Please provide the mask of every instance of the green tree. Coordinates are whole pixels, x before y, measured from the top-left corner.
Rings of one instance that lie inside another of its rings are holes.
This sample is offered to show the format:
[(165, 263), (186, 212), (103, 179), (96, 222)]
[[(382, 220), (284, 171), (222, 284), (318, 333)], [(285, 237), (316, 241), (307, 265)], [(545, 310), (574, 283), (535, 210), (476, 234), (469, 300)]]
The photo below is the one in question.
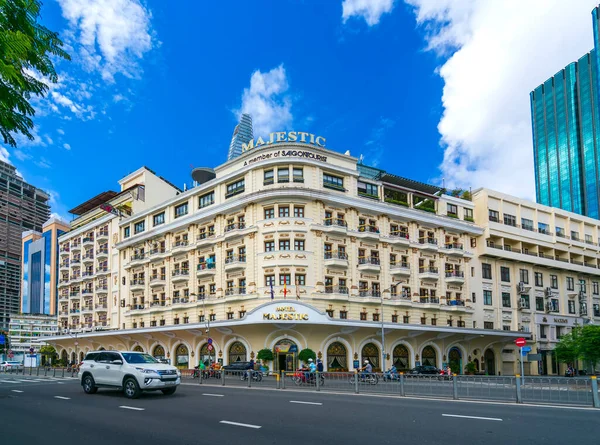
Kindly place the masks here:
[(70, 60), (70, 56), (62, 49), (63, 43), (56, 34), (38, 23), (42, 3), (38, 0), (0, 0), (0, 130), (5, 144), (16, 147), (16, 141), (11, 133), (20, 133), (33, 141), (33, 136), (30, 131), (34, 126), (31, 116), (35, 116), (35, 111), (29, 102), (32, 96), (44, 97), (48, 90), (49, 86), (34, 76), (39, 75), (55, 84), (58, 79), (51, 57), (55, 57)]
[(600, 325), (587, 325), (580, 329), (577, 339), (579, 355), (582, 359), (591, 362), (593, 372), (595, 372), (595, 366), (600, 360)]
[(57, 357), (57, 353), (55, 349), (52, 345), (45, 345), (40, 348), (40, 354), (45, 357), (46, 357), (47, 362), (45, 363), (49, 363), (47, 361), (54, 362), (56, 357)]
[(274, 355), (272, 350), (270, 349), (262, 349), (258, 351), (257, 355), (257, 359), (259, 360), (266, 361), (270, 361), (274, 360)]
[(580, 354), (578, 340), (580, 328), (575, 326), (570, 333), (563, 335), (554, 350), (556, 357), (559, 362), (568, 363), (566, 364), (572, 363), (576, 368)]
[(302, 350), (301, 350), (298, 356), (299, 359), (304, 362), (307, 362), (310, 357), (314, 360), (316, 359), (316, 353), (311, 349), (307, 348)]

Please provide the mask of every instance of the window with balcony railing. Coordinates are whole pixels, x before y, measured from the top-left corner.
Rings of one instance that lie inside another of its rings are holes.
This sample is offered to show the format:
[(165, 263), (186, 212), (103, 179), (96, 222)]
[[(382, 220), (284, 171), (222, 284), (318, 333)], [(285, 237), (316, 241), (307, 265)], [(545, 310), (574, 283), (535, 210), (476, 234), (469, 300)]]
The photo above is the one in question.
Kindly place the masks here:
[(488, 217), (489, 221), (494, 222), (499, 222), (499, 212), (494, 210), (490, 210), (492, 209), (488, 210)]
[(358, 181), (357, 190), (358, 195), (364, 197), (379, 200), (379, 189), (378, 185), (364, 182), (362, 181)]

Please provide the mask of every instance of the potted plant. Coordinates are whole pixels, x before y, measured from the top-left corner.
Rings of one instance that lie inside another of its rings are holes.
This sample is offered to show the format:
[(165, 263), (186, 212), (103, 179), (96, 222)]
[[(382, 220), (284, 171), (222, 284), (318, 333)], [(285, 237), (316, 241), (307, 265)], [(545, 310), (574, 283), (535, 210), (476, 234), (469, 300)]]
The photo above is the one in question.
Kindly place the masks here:
[(477, 370), (476, 365), (472, 362), (468, 362), (465, 367), (465, 374), (469, 375), (473, 375), (475, 374)]
[(312, 350), (308, 348), (301, 350), (298, 356), (299, 360), (300, 360), (305, 363), (310, 359), (316, 360), (316, 353)]
[(258, 351), (257, 356), (257, 360), (261, 360), (262, 362), (261, 371), (266, 374), (268, 374), (269, 368), (265, 363), (266, 362), (273, 361), (274, 359), (274, 355), (272, 350), (270, 349), (265, 348)]

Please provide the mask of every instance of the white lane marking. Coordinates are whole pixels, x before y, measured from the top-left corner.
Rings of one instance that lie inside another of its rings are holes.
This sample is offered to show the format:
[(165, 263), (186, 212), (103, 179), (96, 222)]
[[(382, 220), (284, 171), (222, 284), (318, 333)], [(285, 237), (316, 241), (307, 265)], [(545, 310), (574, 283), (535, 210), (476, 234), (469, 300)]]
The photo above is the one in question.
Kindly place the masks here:
[(143, 411), (146, 409), (142, 408), (127, 406), (119, 406), (119, 408), (123, 409), (127, 409), (137, 411)]
[(245, 427), (255, 429), (259, 429), (262, 427), (261, 426), (249, 424), (240, 423), (236, 422), (222, 420), (218, 423), (225, 424), (236, 426)]
[(45, 382), (48, 380), (46, 379), (34, 379), (29, 381), (40, 382)]
[(62, 382), (55, 382), (58, 384), (65, 384)]
[(59, 396), (54, 396), (54, 398), (64, 400), (70, 400), (70, 398), (69, 397)]
[(442, 416), (447, 417), (465, 418), (468, 419), (484, 420), (497, 421), (502, 421), (502, 419), (498, 418), (481, 417), (473, 416), (458, 415), (450, 414), (442, 414)]
[(219, 397), (224, 397), (224, 395), (222, 394), (216, 394), (206, 393), (201, 394), (204, 396)]
[(11, 390), (13, 392), (18, 393), (22, 393), (25, 391), (19, 390)]
[(293, 400), (289, 402), (292, 403), (300, 404), (315, 405), (323, 405), (323, 404), (319, 402), (315, 402), (299, 401), (298, 401)]
[(29, 380), (23, 379), (19, 381), (23, 382), (34, 383), (36, 382), (33, 380)]
[(0, 382), (7, 383), (19, 384), (20, 383), (16, 381), (6, 380), (0, 380)]

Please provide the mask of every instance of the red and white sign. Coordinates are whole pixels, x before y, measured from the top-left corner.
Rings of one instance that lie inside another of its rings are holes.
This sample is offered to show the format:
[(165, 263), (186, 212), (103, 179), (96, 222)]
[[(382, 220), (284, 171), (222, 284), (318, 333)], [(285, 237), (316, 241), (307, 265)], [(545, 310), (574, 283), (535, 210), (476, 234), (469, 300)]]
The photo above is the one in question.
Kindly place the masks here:
[(212, 344), (208, 344), (207, 347), (208, 351), (212, 351), (213, 349), (214, 348)]
[(515, 341), (516, 346), (520, 347), (524, 347), (526, 344), (526, 339), (521, 337), (522, 338), (517, 338)]

